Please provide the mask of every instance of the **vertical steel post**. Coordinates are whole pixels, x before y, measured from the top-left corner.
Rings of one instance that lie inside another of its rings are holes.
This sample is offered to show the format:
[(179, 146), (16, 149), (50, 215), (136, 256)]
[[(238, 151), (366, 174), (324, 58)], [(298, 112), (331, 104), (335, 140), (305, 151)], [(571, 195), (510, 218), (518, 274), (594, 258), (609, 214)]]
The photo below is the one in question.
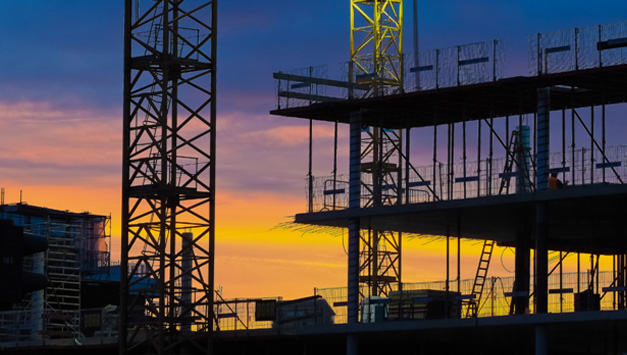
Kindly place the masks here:
[(600, 254), (598, 254), (596, 255), (597, 259), (596, 266), (595, 265), (596, 275), (596, 293), (598, 294), (600, 290), (600, 284), (599, 286), (600, 278), (600, 272), (599, 268), (600, 258)]
[[(505, 144), (506, 150), (510, 145), (510, 118), (511, 117), (507, 116), (505, 118)], [(505, 151), (506, 159), (509, 157), (509, 152)], [(522, 108), (523, 107), (519, 107), (520, 112)]]
[[(534, 112), (533, 119), (534, 117), (533, 130), (533, 144), (532, 146), (535, 150), (538, 145), (538, 114)], [(537, 163), (536, 161), (534, 166), (534, 161), (530, 162), (534, 172), (533, 181), (531, 184), (534, 186), (534, 190), (538, 185)], [(547, 155), (547, 162), (549, 158), (550, 158), (548, 154)], [(548, 174), (547, 176), (547, 182), (548, 180)], [(536, 153), (537, 155), (537, 150)]]
[(498, 40), (495, 39), (493, 42), (492, 64), (493, 64), (492, 68), (493, 76), (493, 81), (496, 81), (497, 79), (497, 69), (496, 71), (497, 65), (497, 59), (496, 61), (497, 55), (496, 57), (497, 50)]
[(559, 285), (560, 291), (559, 295), (560, 299), (560, 313), (563, 313), (563, 294), (561, 291), (563, 288), (563, 255), (562, 257), (563, 253), (561, 250), (559, 253)]
[[(536, 205), (536, 228), (535, 269), (535, 298), (536, 302), (535, 307), (536, 313), (548, 313), (548, 307), (548, 207), (545, 202), (538, 202)], [(537, 107), (538, 107), (537, 118), (537, 135), (536, 152), (537, 170), (536, 177), (538, 191), (548, 190), (549, 186), (548, 182), (549, 174), (549, 144), (550, 88), (538, 88)]]
[(580, 283), (581, 277), (580, 278), (581, 269), (581, 263), (580, 254), (578, 251), (577, 256), (577, 293), (580, 293), (581, 291), (581, 281)]
[(562, 141), (562, 159), (561, 163), (562, 171), (562, 179), (565, 184), (566, 181), (566, 157), (565, 159), (566, 151), (566, 134), (565, 121), (566, 109), (562, 109)]
[(461, 46), (457, 46), (457, 57), (456, 66), (457, 84), (455, 85), (459, 86), (461, 85), (460, 80), (460, 64), (459, 66), (460, 58)]
[[(614, 279), (618, 281), (616, 285), (617, 286), (619, 286), (620, 280), (618, 280), (618, 276), (616, 271), (617, 271), (616, 267), (617, 259), (617, 255), (612, 255), (612, 274)], [(612, 299), (613, 305), (612, 309), (615, 310), (617, 310), (616, 305), (616, 292), (612, 292)]]
[(421, 90), (420, 77), (420, 73), (419, 69), (420, 65), (419, 54), (420, 56), (419, 49), (418, 24), (418, 19), (417, 0), (413, 0), (413, 20), (414, 18), (413, 27), (413, 35), (414, 63), (415, 72), (416, 90)]
[[(433, 135), (433, 162), (432, 181), (434, 194), (432, 201), (436, 202), (437, 184), (437, 114), (434, 114)], [(440, 199), (442, 198), (441, 194), (439, 195)]]
[(540, 88), (538, 91), (538, 97), (537, 104), (538, 108), (537, 119), (537, 125), (536, 129), (537, 133), (536, 152), (537, 169), (536, 172), (537, 190), (541, 191), (549, 189), (549, 141), (550, 137), (549, 133), (550, 121), (549, 123), (550, 109), (550, 88)]
[(575, 141), (575, 119), (574, 96), (574, 87), (571, 87), (571, 109), (570, 107), (571, 113), (571, 178), (572, 180), (570, 184), (575, 185), (576, 170), (575, 149), (576, 146)]
[(538, 75), (540, 75), (544, 74), (542, 68), (542, 59), (541, 40), (541, 35), (539, 32), (537, 35), (537, 46), (536, 50), (537, 56), (537, 65)]
[(490, 118), (490, 122), (489, 145), (489, 155), (487, 167), (488, 171), (487, 195), (490, 196), (492, 195), (492, 182), (493, 176), (492, 178), (493, 170), (493, 142), (494, 132), (491, 127), (494, 127), (494, 118)]
[(448, 301), (450, 293), (450, 222), (447, 214), (446, 225), (446, 271), (445, 290), (446, 294), (445, 311), (445, 318), (449, 319), (449, 306)]
[[(360, 224), (359, 219), (352, 219), (349, 222), (348, 240), (349, 238), (348, 250), (348, 323), (353, 324), (358, 322), (359, 312), (359, 256)], [(350, 148), (349, 157), (350, 161), (349, 168), (349, 209), (359, 209), (361, 205), (361, 112), (352, 112), (350, 115)]]
[(578, 71), (579, 69), (579, 63), (578, 59), (579, 47), (578, 39), (579, 33), (579, 28), (575, 28), (574, 31), (574, 44), (575, 64), (575, 70)]
[(480, 197), (481, 195), (481, 170), (482, 172), (481, 165), (481, 132), (482, 120), (477, 120), (477, 170), (476, 172), (478, 177), (477, 182), (477, 193), (476, 197)]
[(594, 110), (594, 106), (590, 106), (590, 116), (591, 114), (590, 121), (590, 174), (590, 184), (594, 184), (594, 175), (595, 168), (594, 163), (595, 147), (594, 149), (595, 141), (594, 129), (595, 123)]
[[(600, 42), (602, 41), (602, 37), (603, 27), (602, 25), (598, 25), (598, 42)], [(598, 50), (599, 68), (603, 67), (602, 56), (602, 52), (599, 48)]]
[[(131, 99), (130, 94), (132, 86), (131, 81), (131, 36), (132, 0), (125, 0), (124, 19), (124, 50), (123, 109), (123, 127), (130, 127), (131, 117)], [(120, 355), (126, 354), (128, 333), (128, 304), (129, 300), (128, 269), (128, 263), (123, 256), (120, 265), (120, 294), (119, 329), (118, 350)], [(129, 214), (129, 185), (126, 183), (129, 179), (129, 169), (122, 169), (122, 204), (121, 213), (123, 217)], [(128, 218), (121, 218), (121, 255), (128, 255), (129, 249), (128, 244), (129, 238), (128, 233), (124, 233), (128, 228)], [(130, 131), (124, 128), (123, 135), (123, 166), (129, 166), (129, 161)]]
[(450, 173), (449, 181), (451, 193), (451, 199), (454, 199), (455, 190), (453, 189), (455, 188), (454, 181), (455, 172), (454, 168), (455, 164), (455, 123), (451, 123), (451, 149), (450, 160), (449, 164), (451, 175)]
[(333, 171), (333, 194), (332, 203), (333, 205), (332, 210), (336, 210), (337, 180), (337, 165), (338, 143), (338, 122), (337, 119), (334, 123), (334, 148)]
[[(410, 204), (410, 190), (409, 186), (410, 180), (410, 128), (408, 121), (405, 133), (405, 167), (404, 165), (405, 175), (404, 177), (405, 181), (405, 204)], [(402, 186), (399, 186), (399, 190), (402, 190)], [(399, 198), (398, 204), (402, 204)], [(400, 183), (399, 181), (399, 185), (403, 185)]]
[(467, 197), (467, 169), (466, 165), (467, 161), (466, 146), (466, 118), (464, 115), (462, 123), (462, 150), (463, 172), (463, 196), (465, 200)]
[(313, 119), (309, 119), (309, 129), (308, 134), (309, 132), (308, 157), (308, 213), (314, 213), (313, 206), (314, 202), (313, 201), (313, 195), (314, 197), (313, 188), (313, 175), (312, 175), (313, 155), (312, 151), (313, 147)]
[[(458, 212), (457, 221), (457, 293), (458, 291), (461, 295), (461, 218)], [(448, 303), (448, 298), (447, 301)]]
[[(602, 115), (602, 155), (604, 158), (606, 155), (606, 118), (605, 101), (604, 92), (603, 94)], [(602, 171), (602, 182), (605, 183), (606, 181), (606, 175), (605, 168), (603, 168)], [(602, 163), (605, 163), (605, 158), (602, 161)]]
[(436, 49), (436, 54), (435, 69), (435, 73), (436, 89), (440, 88), (439, 87), (439, 73), (440, 69), (439, 66), (439, 62), (440, 50), (438, 49)]
[(211, 128), (210, 141), (210, 152), (212, 159), (210, 166), (210, 203), (209, 226), (210, 230), (209, 235), (209, 245), (208, 286), (206, 292), (209, 292), (208, 296), (208, 315), (210, 319), (208, 326), (207, 339), (208, 337), (207, 354), (213, 355), (213, 341), (214, 323), (216, 318), (214, 313), (215, 281), (214, 277), (215, 273), (215, 235), (216, 225), (215, 221), (216, 213), (216, 158), (217, 107), (216, 103), (217, 97), (217, 69), (218, 53), (217, 49), (218, 45), (218, 0), (211, 0), (211, 27), (212, 31), (211, 40), (211, 55), (212, 59), (211, 66), (211, 82), (212, 104), (210, 108), (210, 124)]

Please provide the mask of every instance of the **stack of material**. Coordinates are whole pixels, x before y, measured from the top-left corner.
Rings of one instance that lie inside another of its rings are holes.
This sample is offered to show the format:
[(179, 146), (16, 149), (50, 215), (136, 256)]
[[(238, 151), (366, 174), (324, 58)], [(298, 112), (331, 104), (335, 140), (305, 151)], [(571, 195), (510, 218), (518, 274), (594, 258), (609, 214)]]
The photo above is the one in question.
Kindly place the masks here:
[(286, 301), (279, 301), (276, 305), (276, 318), (272, 327), (281, 327), (281, 329), (292, 329), (305, 326), (324, 324), (333, 324), (335, 313), (324, 298), (318, 295), (309, 297), (299, 299)]
[(395, 291), (390, 292), (389, 296), (390, 300), (389, 307), (388, 319), (431, 319), (460, 318), (461, 312), (460, 293), (448, 291), (448, 298), (446, 291), (436, 290), (410, 290), (401, 292)]

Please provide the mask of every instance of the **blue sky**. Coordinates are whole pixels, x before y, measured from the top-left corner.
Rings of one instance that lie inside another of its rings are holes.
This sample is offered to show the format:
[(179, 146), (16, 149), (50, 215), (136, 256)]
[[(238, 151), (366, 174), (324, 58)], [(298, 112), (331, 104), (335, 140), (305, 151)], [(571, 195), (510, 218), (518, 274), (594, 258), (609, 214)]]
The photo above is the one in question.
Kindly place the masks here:
[[(121, 156), (123, 1), (63, 0), (2, 0), (0, 6), (0, 135), (0, 186), (7, 187), (7, 202), (17, 201), (19, 189), (24, 189), (26, 198), (32, 203), (65, 209), (88, 210), (104, 214), (112, 213), (119, 224)], [(269, 115), (276, 102), (272, 72), (325, 64), (335, 67), (349, 58), (349, 0), (287, 1), (220, 0), (219, 4), (218, 93), (218, 193), (227, 209), (237, 210), (240, 216), (262, 215), (263, 219), (246, 231), (251, 238), (267, 232), (270, 227), (305, 209), (305, 177), (307, 170), (307, 145), (306, 122)], [(611, 0), (587, 1), (551, 1), (444, 0), (440, 1), (419, 1), (420, 49), (432, 49), (495, 39), (505, 39), (508, 76), (527, 74), (527, 36), (536, 33), (627, 20), (627, 2)], [(412, 1), (405, 1), (405, 49), (411, 51)], [(218, 227), (225, 229), (239, 220), (236, 212), (218, 212)], [(319, 126), (316, 133), (321, 145), (331, 138), (329, 127)], [(325, 164), (316, 174), (329, 175), (330, 167)], [(241, 283), (254, 282), (243, 277)], [(234, 231), (229, 238), (237, 239)]]
[[(121, 101), (122, 29), (122, 1), (103, 2), (71, 0), (55, 1), (26, 0), (0, 2), (0, 26), (2, 30), (0, 63), (4, 69), (0, 74), (3, 100), (36, 99), (65, 104), (80, 102), (84, 105), (115, 108)], [(224, 112), (239, 108), (259, 112), (272, 106), (273, 101), (266, 101), (264, 96), (273, 95), (271, 72), (321, 64), (335, 65), (348, 58), (348, 1), (331, 0), (311, 1), (280, 1), (266, 2), (233, 0), (219, 2), (219, 110)], [(509, 62), (526, 61), (526, 36), (535, 33), (623, 20), (627, 5), (621, 1), (482, 1), (418, 1), (421, 49), (430, 49), (498, 38), (505, 39)], [(405, 1), (405, 29), (406, 51), (411, 50), (412, 1)]]

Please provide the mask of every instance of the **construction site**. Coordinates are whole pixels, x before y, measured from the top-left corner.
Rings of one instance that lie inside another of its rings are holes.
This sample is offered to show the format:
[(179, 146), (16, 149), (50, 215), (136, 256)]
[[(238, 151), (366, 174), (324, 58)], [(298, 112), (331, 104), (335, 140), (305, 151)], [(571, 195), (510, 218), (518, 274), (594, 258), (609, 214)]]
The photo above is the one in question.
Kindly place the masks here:
[[(532, 34), (528, 36), (529, 76), (505, 77), (505, 45), (498, 39), (419, 52), (416, 22), (413, 35), (404, 29), (403, 14), (417, 7), (401, 0), (350, 0), (350, 56), (341, 67), (341, 77), (329, 78), (325, 66), (271, 73), (276, 85), (276, 106), (270, 113), (285, 120), (306, 120), (310, 126), (305, 206), (286, 227), (312, 232), (341, 232), (347, 234), (346, 286), (337, 288), (315, 288), (312, 296), (288, 301), (281, 298), (224, 298), (216, 291), (215, 254), (216, 175), (216, 114), (217, 2), (213, 1), (125, 0), (121, 263), (111, 263), (111, 217), (56, 210), (19, 203), (0, 204), (1, 236), (19, 236), (20, 243), (3, 248), (1, 277), (21, 287), (2, 296), (0, 316), (0, 353), (189, 354), (473, 354), (627, 354), (627, 222), (623, 215), (627, 199), (627, 149), (622, 130), (627, 98), (627, 21)], [(420, 260), (403, 259), (403, 243), (414, 238), (435, 238), (445, 243), (446, 279), (432, 282), (414, 282), (403, 278), (403, 262), (420, 264)], [(513, 277), (492, 274), (490, 268), (497, 246), (511, 248), (514, 254)], [(481, 247), (470, 279), (462, 279), (461, 240), (475, 240)], [(333, 146), (320, 148), (314, 133), (316, 125), (333, 125)], [(326, 161), (333, 174), (317, 175), (313, 159)]]

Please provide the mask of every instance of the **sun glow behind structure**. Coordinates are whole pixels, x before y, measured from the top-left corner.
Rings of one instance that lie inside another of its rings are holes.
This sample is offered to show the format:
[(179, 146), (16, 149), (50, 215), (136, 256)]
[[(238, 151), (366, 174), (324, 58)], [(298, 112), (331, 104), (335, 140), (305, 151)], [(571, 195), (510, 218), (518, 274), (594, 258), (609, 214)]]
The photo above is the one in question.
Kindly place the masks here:
[[(349, 7), (342, 1), (328, 1), (323, 4), (288, 1), (277, 1), (267, 5), (252, 1), (233, 2), (221, 1), (220, 6), (220, 101), (218, 108), (220, 143), (218, 181), (220, 206), (218, 210), (216, 279), (228, 297), (281, 295), (293, 298), (310, 294), (312, 286), (337, 286), (345, 284), (345, 275), (332, 265), (343, 259), (341, 238), (271, 230), (277, 224), (306, 207), (303, 157), (307, 148), (307, 123), (287, 122), (267, 115), (267, 109), (274, 101), (273, 85), (267, 75), (274, 70), (330, 62), (330, 72), (347, 57)], [(24, 200), (32, 204), (76, 211), (88, 210), (112, 216), (114, 246), (119, 245), (120, 225), (120, 99), (122, 55), (122, 9), (119, 3), (77, 1), (66, 4), (34, 0), (27, 2), (0, 2), (0, 21), (4, 34), (2, 42), (7, 54), (0, 57), (4, 70), (0, 79), (1, 102), (0, 125), (4, 133), (0, 151), (2, 182), (10, 202), (19, 202), (19, 191), (23, 190)], [(451, 1), (422, 3), (420, 16), (421, 48), (428, 51), (498, 37), (507, 45), (508, 75), (528, 75), (526, 34), (624, 20), (625, 4), (607, 1), (591, 2), (575, 1), (564, 8), (553, 2), (530, 1), (508, 3)], [(406, 255), (404, 273), (407, 281), (444, 279), (443, 243), (411, 240), (404, 244)], [(332, 141), (333, 126), (315, 125), (314, 144)], [(473, 269), (478, 253), (471, 244), (462, 243), (464, 253), (468, 250), (468, 269)], [(331, 175), (332, 167), (319, 159), (313, 159), (319, 176)], [(113, 260), (119, 260), (120, 250), (113, 249)], [(340, 137), (340, 152), (348, 152)], [(307, 253), (310, 243), (315, 252)], [(427, 264), (422, 271), (416, 264)]]

